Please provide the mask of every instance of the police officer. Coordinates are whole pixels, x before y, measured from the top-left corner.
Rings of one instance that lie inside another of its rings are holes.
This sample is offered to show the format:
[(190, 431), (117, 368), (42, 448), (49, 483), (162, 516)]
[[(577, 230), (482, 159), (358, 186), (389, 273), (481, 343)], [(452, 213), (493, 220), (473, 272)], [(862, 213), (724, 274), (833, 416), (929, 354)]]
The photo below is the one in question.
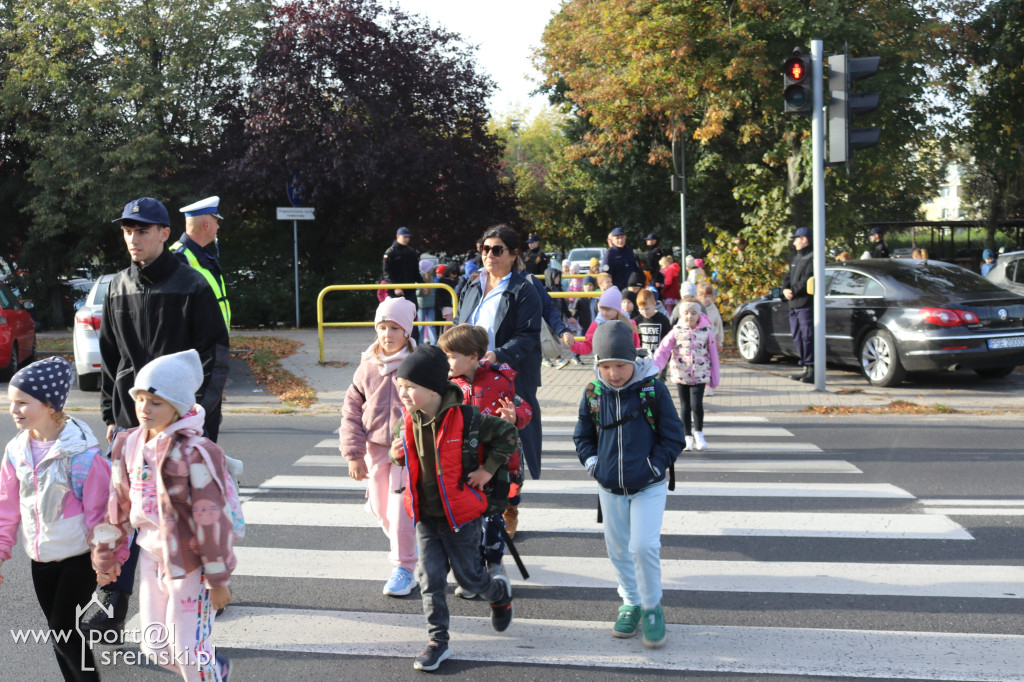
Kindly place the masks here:
[(802, 374), (792, 375), (789, 378), (806, 383), (813, 383), (813, 315), (812, 296), (807, 290), (807, 284), (813, 273), (813, 256), (811, 246), (811, 230), (805, 226), (796, 229), (793, 235), (793, 245), (796, 252), (783, 283), (783, 295), (789, 302), (789, 320), (793, 343), (803, 370)]
[(884, 238), (884, 233), (881, 227), (871, 227), (869, 234), (869, 239), (872, 243), (870, 250), (871, 258), (890, 258), (890, 253)]
[(540, 237), (536, 234), (530, 234), (527, 240), (527, 249), (522, 256), (526, 271), (532, 275), (543, 276), (546, 270), (549, 266), (550, 260), (546, 254), (541, 249), (541, 242)]
[(603, 272), (607, 272), (612, 278), (613, 285), (623, 291), (627, 288), (630, 275), (635, 272), (643, 272), (635, 254), (631, 248), (626, 245), (626, 234), (623, 228), (617, 226), (609, 234), (610, 249), (604, 255), (601, 268)]
[[(230, 331), (231, 312), (224, 281), (219, 262), (219, 247), (217, 236), (222, 217), (219, 213), (219, 197), (211, 196), (179, 209), (185, 216), (186, 230), (170, 249), (180, 262), (190, 266), (201, 274), (213, 290), (226, 326)], [(212, 244), (213, 250), (209, 248)]]

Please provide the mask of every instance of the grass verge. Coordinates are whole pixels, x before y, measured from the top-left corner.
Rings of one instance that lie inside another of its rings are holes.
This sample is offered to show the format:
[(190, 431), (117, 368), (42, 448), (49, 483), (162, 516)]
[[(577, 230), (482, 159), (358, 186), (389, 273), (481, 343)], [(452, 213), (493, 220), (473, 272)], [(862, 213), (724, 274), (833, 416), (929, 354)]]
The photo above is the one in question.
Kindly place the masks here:
[(912, 402), (901, 400), (894, 400), (887, 405), (876, 407), (846, 407), (812, 406), (805, 408), (800, 412), (826, 415), (859, 414), (953, 414), (959, 411), (943, 404), (921, 405)]
[(308, 407), (317, 402), (315, 390), (304, 381), (281, 367), (279, 360), (294, 354), (301, 344), (294, 340), (261, 336), (235, 337), (231, 339), (232, 350), (241, 351), (238, 356), (245, 360), (250, 371), (258, 383), (266, 388), (285, 404), (295, 407)]

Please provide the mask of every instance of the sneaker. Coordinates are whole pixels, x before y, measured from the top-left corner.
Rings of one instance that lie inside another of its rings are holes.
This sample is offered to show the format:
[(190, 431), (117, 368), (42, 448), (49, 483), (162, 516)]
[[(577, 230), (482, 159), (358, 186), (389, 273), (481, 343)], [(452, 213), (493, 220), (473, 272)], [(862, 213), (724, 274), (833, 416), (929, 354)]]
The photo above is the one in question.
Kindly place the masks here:
[(512, 590), (511, 588), (510, 579), (507, 571), (503, 564), (500, 563), (493, 565), (488, 564), (487, 569), (492, 578), (497, 578), (500, 576), (509, 582), (509, 594), (511, 595)]
[(463, 599), (470, 600), (476, 599), (479, 595), (477, 593), (471, 592), (467, 590), (460, 585), (458, 585), (455, 590), (455, 595)]
[(703, 434), (701, 431), (696, 431), (693, 436), (694, 440), (694, 446), (696, 450), (704, 450), (707, 448), (707, 444)]
[(640, 606), (626, 605), (619, 606), (619, 615), (613, 627), (613, 636), (620, 638), (630, 638), (635, 636), (640, 624), (641, 610)]
[(552, 367), (553, 366), (553, 362), (549, 359), (545, 358), (544, 360), (543, 358), (543, 364), (548, 367)]
[(396, 567), (383, 588), (383, 594), (394, 597), (401, 596), (406, 596), (410, 594), (416, 585), (416, 581), (411, 571), (400, 567)]
[(231, 664), (229, 659), (219, 655), (215, 655), (215, 660), (219, 677), (221, 682), (228, 682), (231, 669)]
[(694, 448), (694, 437), (690, 435), (685, 435), (685, 442), (684, 451), (692, 451)]
[(576, 365), (580, 366), (584, 364), (583, 360), (582, 360), (578, 355), (573, 358), (572, 362)]
[(660, 605), (653, 609), (642, 609), (641, 615), (642, 637), (643, 645), (648, 648), (659, 648), (664, 645), (666, 638), (666, 628), (662, 608)]
[(493, 629), (497, 632), (502, 632), (506, 630), (510, 624), (513, 618), (513, 611), (510, 581), (506, 575), (496, 575), (493, 580), (501, 582), (504, 588), (504, 596), (501, 600), (491, 603), (492, 614), (491, 619)]
[(714, 390), (709, 384), (706, 388), (705, 393), (705, 397), (715, 396)]
[(569, 365), (570, 361), (569, 359), (560, 359), (554, 362), (554, 367), (557, 371)]
[(452, 652), (447, 643), (431, 641), (421, 653), (416, 658), (413, 665), (416, 670), (433, 671), (437, 669), (442, 662), (450, 658)]

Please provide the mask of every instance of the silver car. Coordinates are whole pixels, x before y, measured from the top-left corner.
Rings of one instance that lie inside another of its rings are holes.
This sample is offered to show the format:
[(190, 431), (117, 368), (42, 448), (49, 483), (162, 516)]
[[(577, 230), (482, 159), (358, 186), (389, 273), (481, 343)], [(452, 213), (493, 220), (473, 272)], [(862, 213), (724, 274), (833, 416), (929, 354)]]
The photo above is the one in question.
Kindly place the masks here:
[(999, 255), (992, 267), (985, 276), (990, 281), (1002, 288), (1024, 296), (1024, 251), (1015, 251)]
[(103, 304), (109, 285), (115, 274), (106, 274), (96, 280), (83, 305), (74, 313), (73, 340), (75, 367), (78, 380), (78, 388), (83, 391), (95, 391), (99, 389), (101, 366), (101, 358), (99, 344), (99, 334)]

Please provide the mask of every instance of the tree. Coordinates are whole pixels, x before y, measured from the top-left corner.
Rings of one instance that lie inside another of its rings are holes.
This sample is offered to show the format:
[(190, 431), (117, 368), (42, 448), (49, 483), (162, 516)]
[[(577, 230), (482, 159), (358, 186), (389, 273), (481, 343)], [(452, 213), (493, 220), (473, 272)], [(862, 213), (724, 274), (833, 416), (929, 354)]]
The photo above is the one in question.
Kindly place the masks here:
[(467, 249), (488, 224), (515, 218), (511, 196), (499, 177), (500, 146), (486, 131), (486, 100), (493, 86), (490, 80), (476, 72), (472, 53), (458, 37), (397, 9), (385, 9), (375, 0), (316, 0), (280, 5), (270, 22), (268, 41), (250, 78), (252, 85), (234, 174), (249, 200), (268, 203), (280, 200), (291, 175), (300, 174), (307, 188), (308, 202), (317, 208), (318, 224), (303, 240), (301, 258), (316, 271), (328, 266), (339, 251), (363, 240), (389, 241), (398, 225), (415, 229), (418, 246), (456, 251)]

